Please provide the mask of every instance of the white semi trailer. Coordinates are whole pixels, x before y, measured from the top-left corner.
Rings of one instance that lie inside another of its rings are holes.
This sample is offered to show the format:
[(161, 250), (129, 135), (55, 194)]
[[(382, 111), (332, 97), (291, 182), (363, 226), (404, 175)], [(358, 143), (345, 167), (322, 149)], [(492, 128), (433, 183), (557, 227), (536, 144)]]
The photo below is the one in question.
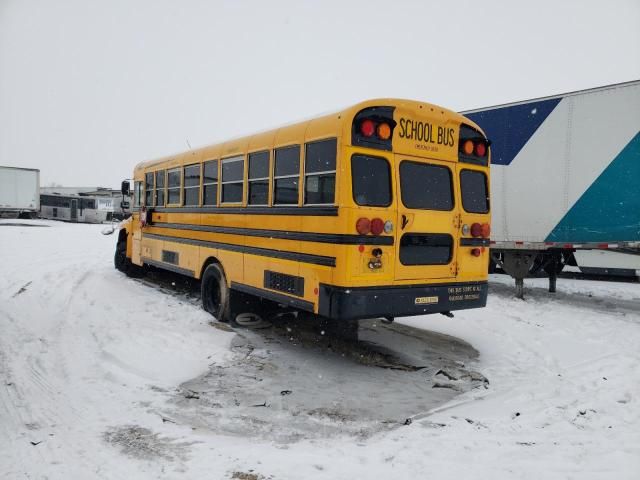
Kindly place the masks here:
[(40, 210), (40, 170), (34, 169), (0, 166), (0, 217), (27, 218), (35, 218)]
[(594, 249), (623, 251), (631, 255), (640, 254), (640, 80), (609, 86), (463, 112), (483, 129), (491, 141), (491, 203), (492, 211), (491, 258), (516, 280), (517, 296), (523, 297), (523, 278), (543, 268), (550, 276), (549, 291), (555, 291), (556, 276), (565, 264), (574, 261), (573, 252)]

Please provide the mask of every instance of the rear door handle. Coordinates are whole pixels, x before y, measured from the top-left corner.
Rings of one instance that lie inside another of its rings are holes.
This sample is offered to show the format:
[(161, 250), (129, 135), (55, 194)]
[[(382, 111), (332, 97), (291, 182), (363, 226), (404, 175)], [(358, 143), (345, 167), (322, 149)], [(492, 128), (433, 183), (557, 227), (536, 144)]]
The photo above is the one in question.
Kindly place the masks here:
[(408, 217), (404, 214), (402, 214), (401, 219), (401, 229), (404, 230), (404, 229), (408, 223)]

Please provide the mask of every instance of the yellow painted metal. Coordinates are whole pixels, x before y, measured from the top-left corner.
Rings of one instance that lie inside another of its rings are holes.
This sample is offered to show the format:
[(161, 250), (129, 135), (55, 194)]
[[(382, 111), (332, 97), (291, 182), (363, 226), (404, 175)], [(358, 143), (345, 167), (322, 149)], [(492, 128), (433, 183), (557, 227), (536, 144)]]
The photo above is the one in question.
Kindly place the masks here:
[[(247, 206), (248, 153), (266, 150), (270, 152), (270, 182), (269, 205), (273, 204), (273, 149), (298, 144), (301, 150), (298, 206), (303, 208), (304, 176), (304, 146), (307, 142), (336, 137), (337, 145), (335, 205), (339, 212), (337, 216), (271, 215), (167, 211), (153, 212), (153, 225), (141, 227), (138, 213), (134, 213), (132, 220), (126, 227), (132, 234), (128, 236), (127, 254), (135, 264), (141, 265), (144, 257), (162, 263), (162, 249), (178, 253), (179, 267), (191, 271), (199, 278), (207, 261), (214, 258), (222, 265), (228, 283), (235, 282), (264, 289), (264, 270), (304, 277), (304, 294), (301, 298), (318, 306), (318, 290), (320, 283), (348, 287), (384, 285), (404, 285), (487, 280), (488, 248), (478, 257), (470, 255), (471, 247), (459, 247), (462, 224), (490, 223), (490, 214), (467, 214), (461, 207), (459, 171), (463, 169), (481, 170), (489, 177), (489, 167), (458, 163), (459, 124), (464, 123), (482, 131), (472, 121), (452, 111), (426, 103), (407, 100), (379, 99), (360, 103), (341, 111), (269, 131), (139, 164), (134, 168), (134, 182), (144, 182), (144, 173), (180, 168), (182, 179), (184, 166), (241, 155), (244, 159), (244, 184), (242, 206)], [(400, 199), (398, 167), (401, 160), (410, 160), (446, 166), (452, 170), (456, 207), (450, 212), (405, 209)], [(394, 245), (384, 246), (336, 244), (234, 234), (163, 228), (162, 223), (275, 230), (282, 231), (356, 235), (355, 224), (359, 217), (379, 218), (393, 222), (394, 231), (382, 235), (394, 237)], [(350, 159), (354, 152), (386, 158), (392, 167), (393, 203), (387, 208), (360, 207), (353, 200)], [(442, 266), (402, 266), (397, 258), (402, 214), (408, 218), (407, 231), (448, 233), (455, 239), (452, 263)], [(395, 125), (392, 138), (393, 152), (350, 145), (354, 116), (363, 109), (375, 106), (393, 107)], [(281, 251), (304, 253), (335, 258), (335, 267), (320, 265), (144, 237), (142, 233)], [(382, 250), (382, 268), (372, 269), (368, 266), (374, 247)], [(218, 208), (237, 208), (238, 204), (220, 205), (220, 184), (218, 180)], [(201, 179), (200, 186), (200, 205), (203, 197)], [(218, 179), (222, 165), (218, 161)], [(181, 190), (181, 204), (185, 200)]]

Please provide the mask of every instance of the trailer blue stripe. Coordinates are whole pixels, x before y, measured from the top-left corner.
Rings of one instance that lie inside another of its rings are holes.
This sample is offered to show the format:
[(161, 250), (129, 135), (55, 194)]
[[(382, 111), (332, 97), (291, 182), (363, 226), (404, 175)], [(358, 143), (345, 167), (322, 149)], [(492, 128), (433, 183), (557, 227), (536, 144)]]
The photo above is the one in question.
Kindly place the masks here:
[(540, 126), (559, 103), (562, 98), (544, 100), (518, 105), (499, 108), (466, 114), (466, 116), (479, 125), (491, 141), (491, 164), (496, 165), (509, 165)]
[(595, 242), (640, 241), (640, 133), (639, 131), (579, 199), (547, 237), (547, 242), (568, 242), (572, 243)]

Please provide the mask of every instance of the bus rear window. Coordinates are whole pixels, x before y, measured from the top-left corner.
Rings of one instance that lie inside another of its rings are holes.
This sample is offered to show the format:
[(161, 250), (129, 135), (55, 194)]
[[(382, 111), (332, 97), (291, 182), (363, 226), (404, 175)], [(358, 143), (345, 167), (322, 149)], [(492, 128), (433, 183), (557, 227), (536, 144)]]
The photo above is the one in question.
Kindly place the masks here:
[(452, 210), (454, 206), (451, 170), (447, 167), (409, 161), (403, 161), (400, 165), (400, 177), (402, 201), (406, 208), (433, 210), (448, 211)]
[(488, 213), (489, 209), (489, 201), (487, 189), (487, 178), (484, 172), (469, 170), (462, 170), (460, 174), (460, 182), (462, 197), (462, 203), (465, 211), (471, 213)]
[(449, 234), (431, 233), (403, 234), (400, 243), (399, 255), (402, 265), (445, 265), (451, 262), (453, 247), (453, 239)]
[(361, 155), (353, 155), (351, 159), (351, 167), (353, 196), (355, 203), (361, 206), (366, 206), (385, 207), (391, 205), (391, 182), (390, 167), (388, 161), (384, 158)]

